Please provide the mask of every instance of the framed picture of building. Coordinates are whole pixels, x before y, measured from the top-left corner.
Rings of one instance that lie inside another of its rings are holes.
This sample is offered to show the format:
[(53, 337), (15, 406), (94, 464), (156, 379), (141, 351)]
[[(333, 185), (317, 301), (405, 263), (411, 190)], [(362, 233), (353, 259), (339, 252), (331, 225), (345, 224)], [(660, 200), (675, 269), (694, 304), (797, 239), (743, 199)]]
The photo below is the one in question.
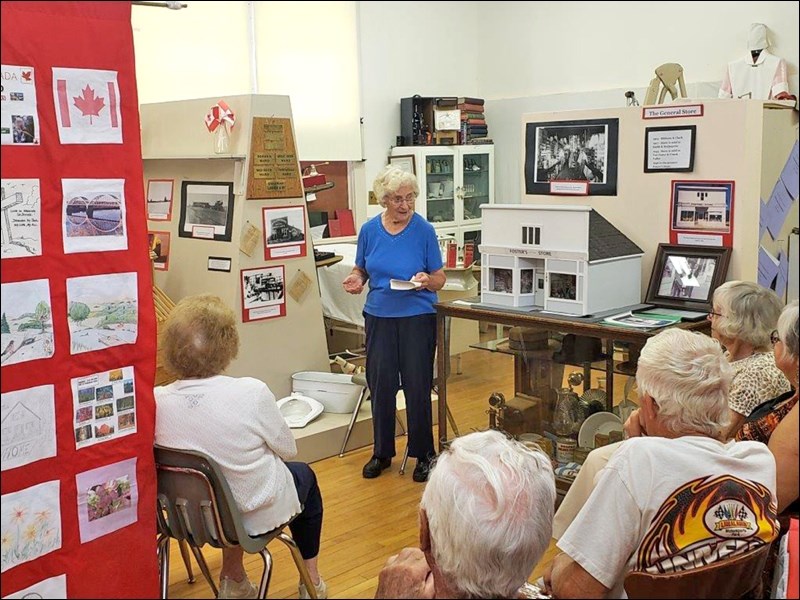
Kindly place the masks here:
[(619, 126), (619, 119), (592, 119), (551, 122), (530, 122), (525, 124), (525, 185), (527, 194), (550, 194), (617, 195), (617, 174)]
[(306, 224), (305, 206), (299, 205), (296, 206), (266, 207), (262, 209), (262, 213), (264, 240), (264, 260), (270, 260), (280, 258), (298, 258), (306, 255)]
[(183, 181), (181, 189), (181, 202), (178, 235), (183, 237), (221, 241), (231, 241), (233, 220), (234, 201), (233, 182), (213, 182)]
[(693, 181), (673, 180), (671, 186), (670, 221), (670, 243), (695, 245), (732, 247), (734, 206), (734, 181)]

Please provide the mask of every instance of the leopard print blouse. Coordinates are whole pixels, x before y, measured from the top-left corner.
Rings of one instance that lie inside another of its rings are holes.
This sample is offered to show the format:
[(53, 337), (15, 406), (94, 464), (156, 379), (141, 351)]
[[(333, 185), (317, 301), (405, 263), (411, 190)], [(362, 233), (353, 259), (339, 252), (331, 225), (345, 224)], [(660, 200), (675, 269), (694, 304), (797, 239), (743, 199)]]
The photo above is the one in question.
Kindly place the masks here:
[(740, 360), (731, 362), (734, 371), (734, 375), (730, 390), (729, 401), (729, 407), (734, 411), (746, 417), (757, 406), (790, 390), (790, 383), (777, 367), (774, 360), (774, 354), (770, 352), (758, 352)]

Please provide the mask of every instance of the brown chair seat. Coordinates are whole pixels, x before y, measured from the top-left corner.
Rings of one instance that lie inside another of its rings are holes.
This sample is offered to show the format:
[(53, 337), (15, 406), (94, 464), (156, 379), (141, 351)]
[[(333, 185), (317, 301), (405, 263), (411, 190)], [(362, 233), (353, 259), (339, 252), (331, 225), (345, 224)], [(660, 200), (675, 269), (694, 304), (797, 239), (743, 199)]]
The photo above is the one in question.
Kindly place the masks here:
[(637, 571), (629, 573), (625, 578), (624, 587), (629, 598), (634, 599), (714, 598), (718, 599), (737, 598), (761, 598), (762, 575), (771, 544), (765, 544), (754, 550), (704, 566), (681, 572), (658, 574), (653, 574)]

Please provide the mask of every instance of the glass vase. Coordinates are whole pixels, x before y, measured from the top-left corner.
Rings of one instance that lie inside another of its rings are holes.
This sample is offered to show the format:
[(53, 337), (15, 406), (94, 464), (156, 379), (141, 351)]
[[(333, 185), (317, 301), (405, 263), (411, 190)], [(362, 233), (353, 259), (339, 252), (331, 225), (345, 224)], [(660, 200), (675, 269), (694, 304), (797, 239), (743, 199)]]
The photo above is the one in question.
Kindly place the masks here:
[(230, 135), (228, 129), (227, 123), (223, 122), (218, 125), (215, 131), (214, 146), (214, 150), (216, 154), (230, 154)]

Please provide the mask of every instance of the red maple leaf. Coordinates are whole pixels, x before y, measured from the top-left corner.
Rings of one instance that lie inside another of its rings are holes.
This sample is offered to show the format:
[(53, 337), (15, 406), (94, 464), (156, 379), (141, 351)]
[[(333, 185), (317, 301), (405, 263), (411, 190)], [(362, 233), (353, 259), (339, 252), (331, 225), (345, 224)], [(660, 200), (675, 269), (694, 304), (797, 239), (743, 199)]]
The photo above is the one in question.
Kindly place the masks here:
[(22, 71), (21, 74), (23, 80), (27, 81), (31, 81), (32, 72), (30, 71)]
[(105, 103), (103, 97), (98, 96), (96, 97), (93, 89), (87, 84), (82, 91), (82, 96), (73, 97), (75, 107), (77, 107), (81, 112), (83, 116), (89, 116), (90, 124), (92, 124), (92, 116), (99, 116), (100, 111), (105, 107)]

